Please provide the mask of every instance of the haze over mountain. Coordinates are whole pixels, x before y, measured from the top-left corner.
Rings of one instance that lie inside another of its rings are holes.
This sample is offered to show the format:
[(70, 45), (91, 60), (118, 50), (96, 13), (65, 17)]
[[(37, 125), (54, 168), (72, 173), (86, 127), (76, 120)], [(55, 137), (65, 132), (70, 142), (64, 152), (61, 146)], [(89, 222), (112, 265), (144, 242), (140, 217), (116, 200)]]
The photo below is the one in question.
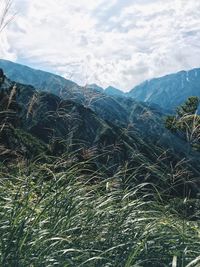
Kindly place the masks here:
[(105, 95), (112, 96), (119, 96), (130, 97), (138, 101), (147, 102), (150, 104), (156, 104), (162, 108), (163, 110), (174, 111), (176, 107), (185, 101), (190, 96), (200, 96), (200, 69), (196, 68), (188, 71), (183, 71), (176, 73), (167, 75), (159, 78), (155, 78), (144, 82), (135, 87), (127, 93), (125, 93), (118, 89), (111, 86), (105, 89), (95, 84), (88, 85), (83, 88), (75, 83), (60, 76), (40, 70), (36, 70), (23, 65), (14, 63), (6, 60), (0, 59), (0, 68), (3, 68), (7, 76), (11, 79), (22, 83), (29, 84), (40, 90), (45, 90), (65, 98), (75, 99), (82, 103), (90, 104), (90, 105), (98, 99), (98, 104), (103, 101), (109, 101), (105, 99)]
[[(11, 79), (21, 83), (32, 85), (40, 91), (46, 91), (54, 94), (66, 100), (75, 101), (76, 103), (92, 110), (102, 119), (120, 126), (124, 128), (128, 127), (130, 132), (137, 130), (142, 137), (147, 139), (153, 141), (166, 147), (170, 146), (178, 152), (182, 146), (179, 140), (166, 130), (164, 124), (165, 110), (172, 108), (169, 103), (170, 100), (175, 107), (177, 103), (183, 103), (187, 97), (198, 93), (199, 69), (191, 70), (188, 74), (185, 72), (181, 72), (145, 82), (134, 89), (129, 94), (125, 94), (116, 88), (110, 87), (105, 90), (95, 84), (82, 87), (71, 81), (54, 74), (30, 68), (29, 67), (4, 60), (0, 60), (0, 68), (4, 69), (6, 75)], [(146, 104), (135, 101), (134, 99), (138, 100), (149, 101)], [(144, 96), (151, 90), (151, 97), (148, 98)], [(184, 94), (180, 86), (180, 85), (184, 85)], [(170, 94), (175, 95), (170, 99)]]
[[(162, 122), (163, 120), (163, 111), (157, 106), (139, 103), (124, 96), (124, 94), (117, 89), (111, 87), (104, 91), (102, 88), (95, 84), (85, 87), (81, 87), (74, 83), (59, 76), (49, 73), (34, 69), (18, 64), (13, 63), (9, 61), (0, 60), (0, 67), (4, 69), (6, 75), (12, 80), (26, 84), (30, 84), (40, 91), (47, 91), (67, 100), (72, 100), (91, 109), (103, 119), (117, 124), (123, 127), (129, 127), (130, 129), (135, 128), (140, 130), (140, 134), (158, 142), (163, 141), (161, 142), (171, 143), (171, 136), (165, 128)], [(111, 90), (111, 95), (105, 93)], [(180, 142), (176, 141), (176, 145)]]
[(58, 91), (60, 87), (60, 86), (64, 87), (68, 89), (78, 86), (77, 84), (60, 76), (47, 72), (30, 68), (30, 67), (12, 62), (7, 60), (2, 60), (1, 58), (0, 62), (0, 66), (4, 71), (7, 77), (14, 81), (21, 83), (28, 84), (33, 86), (38, 89), (49, 90), (50, 86), (52, 91), (54, 87)]

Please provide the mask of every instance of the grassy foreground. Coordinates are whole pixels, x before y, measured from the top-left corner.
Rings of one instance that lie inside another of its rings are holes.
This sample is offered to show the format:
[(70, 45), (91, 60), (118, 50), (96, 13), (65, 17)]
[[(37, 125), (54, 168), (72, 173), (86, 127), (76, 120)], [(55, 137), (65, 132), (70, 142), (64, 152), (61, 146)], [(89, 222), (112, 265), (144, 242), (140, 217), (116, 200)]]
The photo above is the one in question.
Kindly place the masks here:
[(0, 266), (5, 267), (40, 267), (44, 266), (87, 267), (103, 266), (121, 267), (142, 266), (146, 267), (167, 266), (189, 266), (199, 266), (200, 232), (200, 223), (196, 220), (191, 220), (186, 211), (189, 202), (187, 198), (163, 200), (162, 196), (153, 185), (145, 183), (131, 187), (120, 182), (124, 172), (120, 171), (113, 176), (105, 178), (102, 172), (89, 172), (84, 164), (78, 163), (72, 167), (62, 168), (69, 163), (58, 161), (49, 165), (35, 162), (27, 168), (21, 164), (9, 170), (1, 168), (0, 179)]

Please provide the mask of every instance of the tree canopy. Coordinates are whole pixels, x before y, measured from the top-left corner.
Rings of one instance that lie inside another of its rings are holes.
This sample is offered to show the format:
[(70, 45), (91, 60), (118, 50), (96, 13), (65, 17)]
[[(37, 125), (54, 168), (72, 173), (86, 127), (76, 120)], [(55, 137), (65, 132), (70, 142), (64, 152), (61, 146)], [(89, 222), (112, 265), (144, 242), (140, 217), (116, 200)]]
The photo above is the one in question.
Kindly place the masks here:
[(178, 107), (175, 115), (171, 115), (166, 117), (165, 124), (166, 128), (180, 136), (182, 139), (186, 140), (191, 147), (195, 149), (200, 151), (200, 115), (197, 113), (200, 102), (199, 98), (195, 96), (192, 96), (187, 99), (185, 103)]

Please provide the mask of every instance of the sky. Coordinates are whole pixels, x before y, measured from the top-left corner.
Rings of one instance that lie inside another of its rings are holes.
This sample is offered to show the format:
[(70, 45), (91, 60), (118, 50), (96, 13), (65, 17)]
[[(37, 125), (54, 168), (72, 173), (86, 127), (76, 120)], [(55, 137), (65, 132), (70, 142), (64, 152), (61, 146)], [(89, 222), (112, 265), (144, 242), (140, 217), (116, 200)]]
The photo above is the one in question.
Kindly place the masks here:
[(17, 13), (12, 21), (0, 34), (0, 57), (9, 60), (56, 73), (74, 81), (81, 85), (95, 83), (105, 88), (110, 85), (126, 91), (145, 80), (182, 70), (187, 70), (196, 67), (200, 67), (200, 0), (194, 0), (73, 0), (13, 0), (12, 12)]

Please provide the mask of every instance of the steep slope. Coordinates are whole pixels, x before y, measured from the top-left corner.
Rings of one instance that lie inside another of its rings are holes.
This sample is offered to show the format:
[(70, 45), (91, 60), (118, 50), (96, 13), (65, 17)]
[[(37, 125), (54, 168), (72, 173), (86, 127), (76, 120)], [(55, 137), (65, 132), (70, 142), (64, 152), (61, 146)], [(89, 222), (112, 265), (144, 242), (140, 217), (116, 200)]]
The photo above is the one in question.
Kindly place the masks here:
[[(108, 87), (104, 92), (103, 88), (102, 88), (95, 84), (92, 84), (84, 87), (80, 87), (74, 83), (56, 75), (44, 72), (39, 70), (35, 70), (31, 68), (5, 60), (0, 60), (0, 68), (2, 67), (4, 71), (8, 78), (17, 82), (27, 84), (34, 86), (37, 90), (42, 91), (47, 91), (52, 93), (64, 99), (73, 100), (78, 103), (83, 104), (84, 106), (92, 109), (104, 119), (108, 120), (112, 122), (119, 123), (124, 126), (129, 123), (129, 110), (131, 107), (121, 105), (121, 99), (120, 97), (122, 92), (117, 89), (112, 87)], [(130, 102), (135, 106), (138, 104), (134, 101)], [(137, 117), (137, 112), (132, 113)], [(104, 93), (107, 91), (108, 95)], [(142, 106), (141, 102), (139, 105)]]
[(75, 83), (60, 76), (44, 71), (38, 70), (19, 64), (6, 60), (0, 59), (0, 68), (2, 68), (8, 78), (19, 83), (28, 84), (34, 86), (38, 90), (47, 91), (57, 95), (60, 97), (70, 99), (83, 104), (89, 105), (91, 97), (96, 98), (99, 94), (103, 93), (103, 89), (96, 84), (88, 85), (82, 87)]
[[(120, 166), (124, 166), (127, 170), (126, 175), (131, 176), (132, 170), (134, 170), (134, 181), (142, 182), (144, 181), (154, 183), (164, 188), (173, 174), (171, 167), (174, 166), (174, 171), (177, 172), (177, 168), (182, 170), (189, 169), (188, 179), (192, 179), (194, 182), (188, 189), (194, 193), (198, 192), (199, 188), (198, 181), (200, 165), (198, 156), (194, 158), (194, 155), (187, 157), (183, 145), (180, 151), (190, 162), (178, 164), (181, 159), (180, 155), (174, 154), (172, 150), (166, 151), (160, 144), (156, 144), (150, 140), (146, 139), (136, 131), (132, 129), (130, 131), (102, 118), (92, 110), (70, 100), (64, 100), (50, 93), (36, 91), (34, 87), (12, 82), (5, 77), (0, 82), (1, 105), (0, 138), (0, 147), (2, 151), (0, 157), (2, 161), (7, 161), (13, 159), (22, 159), (29, 160), (41, 153), (48, 155), (60, 156), (74, 152), (75, 157), (68, 159), (69, 164), (74, 164), (78, 161), (90, 162), (90, 168), (97, 171), (103, 168), (106, 176), (116, 171)], [(186, 185), (179, 182), (169, 189), (168, 193), (179, 194), (183, 194)], [(8, 150), (10, 153), (3, 153)]]
[[(108, 96), (110, 95), (105, 94), (102, 88), (95, 84), (84, 87), (80, 87), (72, 82), (68, 81), (63, 78), (56, 75), (36, 70), (17, 64), (3, 60), (0, 60), (0, 66), (5, 66), (5, 73), (9, 75), (10, 78), (30, 84), (35, 85), (38, 90), (53, 93), (65, 100), (72, 100), (88, 109), (92, 109), (99, 117), (108, 123), (113, 123), (123, 128), (125, 132), (137, 132), (139, 136), (155, 143), (163, 146), (167, 149), (172, 149), (176, 154), (184, 150), (184, 144), (177, 138), (164, 128), (164, 121), (165, 113), (169, 113), (170, 111), (161, 108), (157, 105), (150, 103), (145, 104), (134, 100), (133, 98), (116, 95)], [(168, 99), (163, 97), (161, 89), (156, 91), (156, 94), (160, 96), (162, 100), (158, 97), (158, 100), (164, 101)], [(168, 83), (171, 84), (172, 77), (174, 80), (177, 75), (170, 75), (166, 77)], [(155, 79), (148, 83), (153, 83), (159, 80), (161, 84), (163, 78)], [(173, 98), (174, 101), (178, 101), (184, 96), (178, 97), (178, 96)], [(173, 94), (178, 94), (178, 90), (173, 90)], [(108, 88), (108, 91), (117, 91), (112, 88)], [(138, 90), (138, 95), (142, 91), (140, 87)], [(171, 96), (169, 96), (169, 100), (171, 101)], [(23, 73), (27, 73), (24, 77)], [(59, 85), (57, 82), (59, 79)], [(70, 85), (74, 85), (71, 88)], [(150, 100), (145, 98), (144, 100)], [(154, 86), (152, 88), (153, 91)]]
[[(1, 103), (1, 144), (9, 149), (13, 148), (12, 140), (13, 133), (19, 133), (20, 131), (24, 134), (30, 135), (42, 144), (46, 145), (51, 152), (56, 154), (63, 153), (67, 150), (77, 150), (81, 149), (81, 154), (86, 149), (92, 148), (99, 154), (107, 152), (110, 158), (110, 163), (119, 163), (128, 159), (131, 154), (135, 151), (141, 150), (145, 153), (153, 154), (153, 150), (149, 145), (144, 143), (136, 134), (130, 136), (125, 134), (122, 129), (96, 115), (92, 110), (70, 100), (62, 100), (59, 97), (49, 93), (36, 91), (32, 86), (28, 86), (21, 84), (12, 82), (4, 77), (4, 81), (0, 83)], [(27, 153), (28, 148), (24, 146), (24, 140), (19, 139), (16, 143), (19, 141), (19, 147), (24, 147), (21, 152), (25, 151)], [(2, 138), (7, 135), (7, 138)]]
[(77, 84), (69, 80), (67, 80), (60, 76), (47, 72), (31, 68), (24, 65), (19, 64), (11, 62), (11, 61), (0, 59), (0, 66), (4, 71), (7, 77), (14, 81), (21, 83), (28, 84), (32, 85), (33, 86), (38, 89), (49, 90), (50, 86), (53, 93), (54, 88), (55, 90), (59, 90), (59, 89), (62, 84), (62, 88), (67, 88), (65, 89), (69, 90), (74, 87), (75, 87), (79, 86)]
[[(123, 107), (117, 99), (116, 96), (109, 96), (105, 94), (102, 88), (94, 84), (84, 87), (80, 87), (72, 82), (65, 79), (56, 75), (37, 70), (32, 69), (28, 67), (5, 60), (0, 60), (0, 68), (2, 67), (4, 71), (8, 78), (17, 82), (27, 84), (34, 86), (37, 90), (42, 91), (47, 91), (54, 94), (67, 100), (72, 100), (78, 103), (83, 105), (87, 108), (93, 109), (102, 119), (107, 120), (111, 122), (119, 124), (122, 126), (127, 126), (129, 122), (129, 107), (127, 110), (127, 106)], [(135, 116), (138, 115), (134, 112)], [(107, 90), (109, 91), (109, 87)], [(134, 105), (136, 104), (134, 101)]]
[(128, 96), (132, 97), (137, 100), (157, 104), (161, 107), (165, 109), (170, 109), (174, 111), (176, 107), (184, 102), (190, 96), (200, 96), (200, 69), (196, 68), (198, 69), (193, 69), (189, 71), (183, 71), (173, 74), (167, 75), (163, 77), (150, 80), (146, 81), (132, 89), (127, 95)]
[(184, 71), (149, 80), (133, 88), (130, 92), (125, 94), (118, 89), (111, 87), (109, 87), (104, 90), (96, 84), (89, 85), (84, 87), (79, 86), (73, 82), (57, 75), (42, 71), (33, 69), (20, 64), (18, 64), (5, 60), (0, 59), (0, 68), (3, 68), (7, 76), (7, 77), (20, 83), (29, 84), (40, 90), (48, 91), (64, 98), (72, 99), (86, 106), (90, 105), (98, 99), (108, 96), (116, 97), (117, 96), (124, 96), (133, 98), (138, 101), (147, 102), (159, 105), (163, 110), (174, 111), (176, 107), (185, 101), (191, 95), (200, 96), (200, 69), (193, 69), (188, 71)]
[(91, 89), (97, 92), (103, 93), (104, 91), (104, 89), (96, 84), (90, 84), (86, 86), (88, 87), (87, 88)]
[[(5, 160), (22, 159), (23, 157), (27, 158), (34, 157), (42, 153), (48, 153), (48, 149), (46, 145), (40, 140), (35, 137), (26, 131), (22, 126), (22, 119), (20, 115), (23, 108), (16, 99), (18, 90), (15, 84), (10, 81), (1, 75), (0, 80), (0, 158), (2, 162)], [(27, 86), (28, 90), (30, 88)]]
[(105, 95), (106, 94), (112, 96), (125, 96), (124, 92), (114, 87), (110, 86), (108, 87), (104, 90)]

